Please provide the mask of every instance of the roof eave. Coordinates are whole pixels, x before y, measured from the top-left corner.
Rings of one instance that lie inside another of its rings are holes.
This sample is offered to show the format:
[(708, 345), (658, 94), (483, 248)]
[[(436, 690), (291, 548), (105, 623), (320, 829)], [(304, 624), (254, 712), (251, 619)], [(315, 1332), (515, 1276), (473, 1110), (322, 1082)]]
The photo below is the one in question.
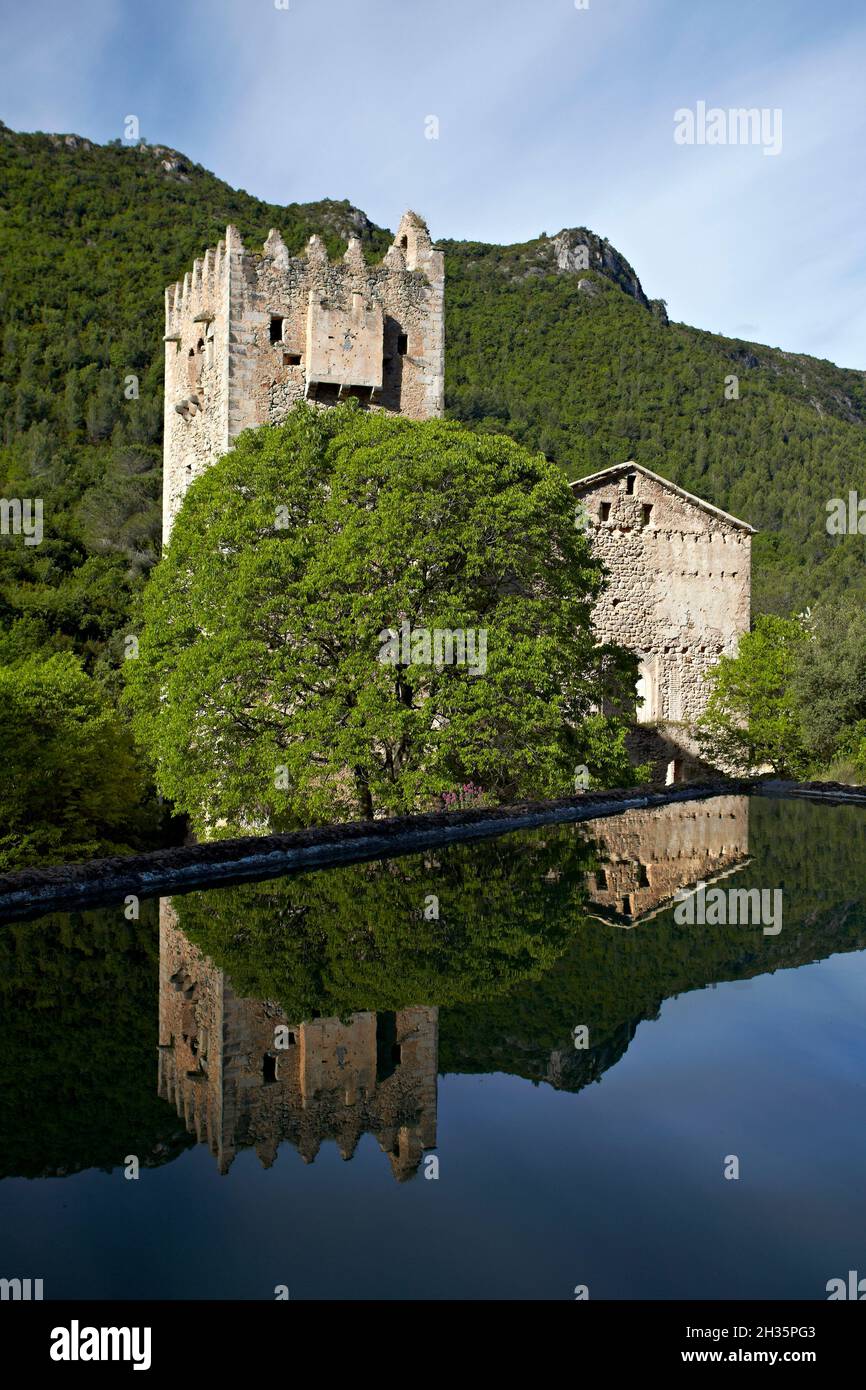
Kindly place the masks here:
[(618, 475), (625, 471), (637, 471), (661, 485), (697, 507), (737, 528), (752, 534), (757, 534), (757, 528), (730, 514), (690, 492), (633, 460), (629, 460), (609, 467), (582, 478), (574, 480), (570, 483), (571, 490), (582, 489)]

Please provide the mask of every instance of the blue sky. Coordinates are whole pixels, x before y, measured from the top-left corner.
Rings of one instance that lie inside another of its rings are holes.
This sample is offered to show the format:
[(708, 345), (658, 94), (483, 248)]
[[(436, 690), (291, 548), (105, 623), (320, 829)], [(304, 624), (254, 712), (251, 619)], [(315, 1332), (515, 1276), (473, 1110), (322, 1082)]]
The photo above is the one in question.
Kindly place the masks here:
[[(866, 6), (861, 0), (592, 0), (582, 10), (571, 0), (287, 0), (168, 0), (1, 0), (0, 117), (12, 128), (75, 132), (100, 142), (122, 136), (125, 116), (137, 115), (144, 138), (179, 149), (229, 182), (274, 202), (346, 196), (379, 223), (393, 228), (408, 205), (425, 215), (435, 236), (511, 242), (581, 224), (607, 237), (632, 262), (649, 296), (666, 298), (673, 318), (866, 370)], [(674, 112), (707, 107), (756, 107), (782, 111), (782, 152), (767, 156), (760, 144), (676, 144)], [(426, 117), (438, 117), (439, 139), (426, 139)]]

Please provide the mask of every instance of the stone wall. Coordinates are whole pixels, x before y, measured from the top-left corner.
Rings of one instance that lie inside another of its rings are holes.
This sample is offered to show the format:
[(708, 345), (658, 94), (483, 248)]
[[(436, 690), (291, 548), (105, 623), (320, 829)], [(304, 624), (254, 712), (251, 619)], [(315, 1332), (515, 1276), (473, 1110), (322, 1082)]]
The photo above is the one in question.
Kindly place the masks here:
[(320, 237), (312, 237), (303, 256), (292, 258), (277, 230), (270, 233), (261, 253), (247, 252), (236, 229), (228, 226), (225, 241), (196, 261), (191, 274), (166, 291), (163, 540), (167, 542), (176, 512), (191, 481), (228, 449), (244, 428), (282, 421), (295, 403), (304, 398), (326, 405), (352, 394), (367, 406), (426, 420), (444, 413), (444, 255), (433, 245), (425, 222), (410, 211), (402, 219), (393, 244), (380, 264), (367, 266), (359, 239), (353, 237), (341, 262), (331, 263)]
[(708, 695), (707, 674), (722, 654), (735, 654), (738, 637), (750, 627), (751, 527), (677, 488), (637, 464), (623, 464), (572, 484), (573, 493), (588, 513), (593, 546), (608, 570), (609, 582), (594, 611), (594, 624), (600, 640), (621, 644), (639, 654), (641, 666), (639, 720), (693, 723), (704, 711)]

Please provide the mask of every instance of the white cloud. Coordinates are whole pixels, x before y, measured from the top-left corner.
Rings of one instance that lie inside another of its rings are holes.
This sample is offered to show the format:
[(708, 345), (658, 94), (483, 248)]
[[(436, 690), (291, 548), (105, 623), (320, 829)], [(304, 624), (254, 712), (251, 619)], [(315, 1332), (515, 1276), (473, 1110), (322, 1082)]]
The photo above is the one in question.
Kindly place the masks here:
[[(73, 129), (101, 140), (117, 136), (124, 113), (137, 112), (146, 138), (177, 146), (231, 183), (273, 202), (346, 196), (379, 222), (393, 227), (406, 205), (426, 215), (436, 236), (508, 242), (582, 223), (607, 236), (633, 264), (650, 295), (667, 298), (672, 315), (697, 325), (865, 366), (866, 266), (864, 262), (866, 113), (861, 94), (866, 61), (866, 24), (857, 14), (828, 16), (804, 0), (730, 0), (721, 8), (663, 0), (593, 0), (585, 12), (566, 0), (293, 0), (287, 12), (264, 0), (150, 0), (147, 6), (122, 5), (121, 0), (48, 1), (37, 9), (17, 6), (7, 22), (3, 118), (20, 128)], [(673, 112), (702, 98), (710, 105), (782, 108), (784, 150), (774, 159), (753, 148), (679, 147), (673, 143)], [(424, 139), (424, 120), (433, 113), (441, 122), (440, 140)]]

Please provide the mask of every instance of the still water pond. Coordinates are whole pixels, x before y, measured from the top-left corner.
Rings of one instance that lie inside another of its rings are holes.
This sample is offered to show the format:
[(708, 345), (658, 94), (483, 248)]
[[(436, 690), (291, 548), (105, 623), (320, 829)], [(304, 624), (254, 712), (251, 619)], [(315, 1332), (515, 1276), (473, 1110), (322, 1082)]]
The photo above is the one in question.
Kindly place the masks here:
[[(395, 859), (142, 903), (139, 920), (127, 920), (123, 905), (0, 927), (0, 1276), (43, 1278), (45, 1298), (271, 1298), (282, 1284), (293, 1298), (572, 1298), (580, 1285), (594, 1298), (826, 1298), (827, 1281), (866, 1264), (866, 814), (859, 809), (723, 796)], [(700, 882), (723, 889), (782, 890), (782, 927), (677, 922), (676, 893)]]

